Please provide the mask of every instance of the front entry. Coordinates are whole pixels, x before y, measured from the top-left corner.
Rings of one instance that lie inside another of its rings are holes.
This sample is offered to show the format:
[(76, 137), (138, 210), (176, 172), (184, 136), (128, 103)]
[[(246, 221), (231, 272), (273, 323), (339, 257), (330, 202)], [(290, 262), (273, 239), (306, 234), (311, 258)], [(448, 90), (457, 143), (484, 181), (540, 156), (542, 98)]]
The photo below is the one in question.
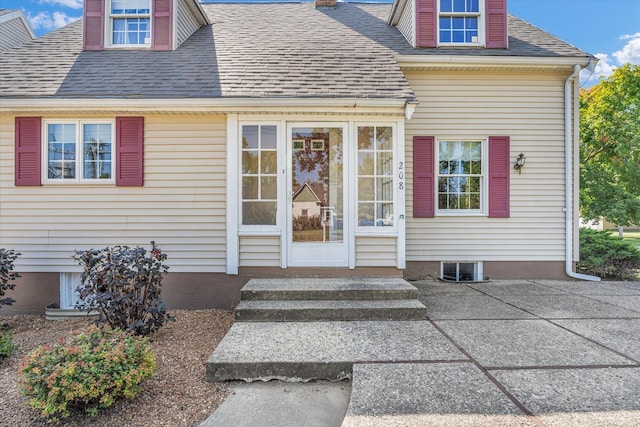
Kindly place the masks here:
[(288, 266), (312, 266), (341, 267), (348, 266), (348, 204), (349, 190), (344, 180), (347, 175), (344, 143), (346, 136), (346, 125), (315, 125), (293, 124), (288, 127), (288, 177), (288, 188), (289, 200), (287, 212), (288, 222)]

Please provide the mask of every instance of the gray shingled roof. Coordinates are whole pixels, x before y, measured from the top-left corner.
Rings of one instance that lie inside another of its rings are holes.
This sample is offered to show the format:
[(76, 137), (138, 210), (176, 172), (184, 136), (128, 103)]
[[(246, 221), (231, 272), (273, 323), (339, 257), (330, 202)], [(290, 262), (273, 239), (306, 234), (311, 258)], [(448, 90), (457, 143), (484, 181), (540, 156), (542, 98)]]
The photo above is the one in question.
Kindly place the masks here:
[(0, 97), (125, 97), (129, 98), (304, 97), (347, 97), (400, 99), (413, 98), (413, 93), (394, 58), (398, 54), (441, 55), (564, 56), (587, 57), (586, 53), (514, 17), (509, 17), (510, 49), (413, 49), (395, 27), (386, 25), (390, 4), (369, 4), (339, 3), (335, 9), (315, 10), (313, 3), (272, 3), (268, 4), (202, 4), (213, 25), (201, 28), (174, 52), (127, 51), (115, 50), (96, 52), (82, 52), (82, 23), (78, 21), (18, 48), (0, 54)]

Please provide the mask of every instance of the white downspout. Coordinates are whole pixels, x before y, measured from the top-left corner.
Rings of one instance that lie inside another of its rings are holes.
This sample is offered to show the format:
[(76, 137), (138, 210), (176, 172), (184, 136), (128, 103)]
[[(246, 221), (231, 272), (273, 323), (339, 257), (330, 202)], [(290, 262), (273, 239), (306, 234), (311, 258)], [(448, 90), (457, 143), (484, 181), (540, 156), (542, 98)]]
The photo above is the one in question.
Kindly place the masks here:
[(573, 117), (572, 112), (573, 106), (572, 99), (573, 83), (581, 69), (581, 65), (574, 65), (574, 72), (565, 80), (565, 92), (564, 97), (565, 115), (564, 119), (565, 123), (565, 271), (568, 276), (576, 279), (592, 281), (601, 281), (599, 277), (577, 273), (573, 271), (573, 222), (574, 218), (573, 201), (573, 135), (572, 131)]

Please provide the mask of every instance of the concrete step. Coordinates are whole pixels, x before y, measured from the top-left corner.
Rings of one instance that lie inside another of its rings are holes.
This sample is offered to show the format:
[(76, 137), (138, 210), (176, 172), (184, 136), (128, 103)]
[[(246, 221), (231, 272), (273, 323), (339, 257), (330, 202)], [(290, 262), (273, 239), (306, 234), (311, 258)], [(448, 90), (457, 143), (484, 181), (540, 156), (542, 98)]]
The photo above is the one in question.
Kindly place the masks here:
[(241, 300), (245, 301), (254, 300), (378, 300), (403, 299), (415, 299), (418, 295), (418, 290), (408, 282), (400, 278), (364, 278), (353, 277), (349, 278), (293, 278), (251, 279), (241, 290)]
[(336, 321), (332, 322), (239, 322), (234, 324), (206, 363), (206, 379), (211, 382), (235, 380), (249, 381), (278, 379), (295, 382), (317, 379), (336, 380), (350, 378), (354, 364), (363, 363), (389, 362), (396, 363), (403, 362), (412, 363), (421, 362), (464, 361), (469, 360), (427, 321)]
[(263, 321), (282, 322), (291, 321), (295, 322), (328, 321), (375, 320), (426, 320), (426, 307), (416, 299), (404, 299), (402, 300), (308, 300), (286, 301), (277, 300), (249, 301), (241, 301), (235, 309), (235, 321), (243, 321), (258, 322)]

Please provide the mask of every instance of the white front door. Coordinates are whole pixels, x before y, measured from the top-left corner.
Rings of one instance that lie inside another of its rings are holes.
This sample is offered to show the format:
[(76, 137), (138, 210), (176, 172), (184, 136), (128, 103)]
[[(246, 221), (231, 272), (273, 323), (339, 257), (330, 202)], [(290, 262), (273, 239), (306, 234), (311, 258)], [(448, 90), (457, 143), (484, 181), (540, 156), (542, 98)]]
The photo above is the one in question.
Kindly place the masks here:
[(289, 266), (308, 266), (329, 267), (348, 266), (349, 226), (348, 198), (352, 196), (345, 182), (347, 174), (345, 156), (349, 154), (345, 148), (345, 140), (347, 136), (347, 126), (340, 124), (289, 124), (288, 129), (288, 201), (287, 205), (288, 235), (287, 261)]

